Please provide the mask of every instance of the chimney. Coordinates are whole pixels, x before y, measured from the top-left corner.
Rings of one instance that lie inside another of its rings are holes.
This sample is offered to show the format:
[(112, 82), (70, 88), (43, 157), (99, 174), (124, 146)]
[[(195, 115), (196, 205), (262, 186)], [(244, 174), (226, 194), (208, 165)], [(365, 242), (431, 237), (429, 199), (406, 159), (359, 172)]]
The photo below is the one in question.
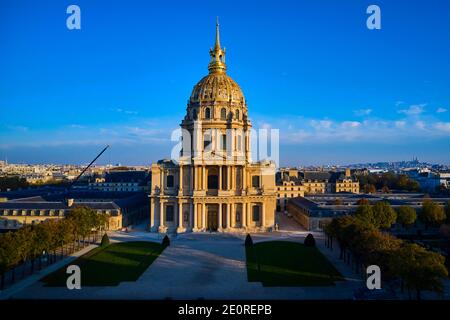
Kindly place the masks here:
[(350, 168), (347, 168), (345, 174), (346, 177), (349, 178), (351, 177), (351, 173)]

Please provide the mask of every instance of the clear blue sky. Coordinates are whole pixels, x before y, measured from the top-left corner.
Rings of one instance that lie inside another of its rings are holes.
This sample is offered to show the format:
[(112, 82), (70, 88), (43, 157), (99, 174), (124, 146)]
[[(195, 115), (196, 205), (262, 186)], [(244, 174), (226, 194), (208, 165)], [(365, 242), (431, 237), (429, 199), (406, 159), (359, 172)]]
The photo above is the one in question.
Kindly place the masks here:
[[(185, 112), (187, 100), (195, 83), (207, 73), (208, 51), (214, 40), (215, 16), (220, 18), (222, 45), (226, 47), (229, 75), (239, 83), (249, 103), (249, 113), (255, 127), (280, 128), (280, 165), (340, 164), (373, 161), (392, 161), (412, 158), (450, 164), (450, 1), (429, 0), (417, 1), (312, 0), (306, 1), (143, 1), (131, 0), (103, 1), (97, 0), (47, 1), (1, 0), (0, 8), (0, 159), (7, 157), (10, 162), (47, 163), (87, 163), (107, 144), (112, 146), (98, 163), (147, 164), (170, 155), (171, 147), (170, 134), (179, 124)], [(382, 30), (366, 29), (366, 7), (375, 3), (381, 7)], [(67, 30), (66, 25), (66, 7), (75, 3), (81, 7), (81, 30)]]

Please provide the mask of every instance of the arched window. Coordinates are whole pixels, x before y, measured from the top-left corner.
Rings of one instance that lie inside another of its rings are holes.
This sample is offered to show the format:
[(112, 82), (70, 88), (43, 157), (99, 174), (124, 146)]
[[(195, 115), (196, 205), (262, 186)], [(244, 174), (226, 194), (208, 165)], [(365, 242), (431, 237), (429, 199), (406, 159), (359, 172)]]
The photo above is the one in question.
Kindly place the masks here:
[(221, 110), (221, 120), (226, 120), (226, 110), (227, 109), (223, 108)]
[(236, 110), (235, 113), (235, 119), (238, 120), (240, 119), (240, 115), (239, 110)]
[(210, 108), (206, 108), (205, 111), (205, 119), (210, 119), (211, 117), (211, 113)]

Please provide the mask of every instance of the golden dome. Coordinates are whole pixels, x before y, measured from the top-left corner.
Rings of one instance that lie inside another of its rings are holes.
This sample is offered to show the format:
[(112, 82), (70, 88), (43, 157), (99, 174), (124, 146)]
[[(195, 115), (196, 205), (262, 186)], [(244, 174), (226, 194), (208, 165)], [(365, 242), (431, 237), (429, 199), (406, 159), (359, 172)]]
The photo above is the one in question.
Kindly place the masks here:
[(195, 86), (192, 92), (191, 97), (191, 102), (216, 101), (228, 101), (240, 103), (244, 103), (244, 97), (241, 89), (237, 83), (230, 77), (224, 73), (211, 73), (200, 80)]
[(194, 87), (190, 99), (191, 102), (204, 102), (221, 101), (241, 103), (245, 103), (244, 97), (241, 89), (237, 83), (226, 74), (226, 68), (225, 60), (226, 50), (221, 48), (220, 44), (219, 25), (217, 20), (216, 27), (216, 39), (214, 49), (210, 49), (211, 60), (208, 66), (209, 74), (201, 79)]

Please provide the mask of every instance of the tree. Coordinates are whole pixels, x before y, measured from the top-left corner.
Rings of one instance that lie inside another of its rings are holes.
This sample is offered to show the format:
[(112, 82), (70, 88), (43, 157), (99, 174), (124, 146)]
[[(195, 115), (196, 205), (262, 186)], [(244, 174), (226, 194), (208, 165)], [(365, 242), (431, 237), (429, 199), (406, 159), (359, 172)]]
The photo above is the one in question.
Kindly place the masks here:
[(377, 227), (387, 229), (389, 228), (396, 222), (397, 218), (397, 213), (392, 208), (389, 203), (384, 201), (380, 201), (375, 204), (372, 209), (375, 223), (376, 228)]
[(84, 244), (85, 239), (95, 227), (97, 222), (96, 211), (88, 207), (84, 206), (78, 206), (71, 210), (67, 217), (69, 220), (73, 221), (75, 228), (75, 234), (76, 234), (82, 237)]
[(431, 199), (428, 198), (423, 200), (422, 206), (422, 210), (420, 212), (419, 218), (427, 227), (430, 226), (439, 224), (445, 220), (446, 216), (443, 208), (431, 200)]
[(365, 204), (358, 206), (355, 213), (355, 217), (361, 221), (375, 226), (376, 224), (373, 211), (371, 205)]
[(245, 247), (251, 247), (253, 245), (253, 241), (251, 235), (249, 234), (248, 233), (245, 239)]
[(446, 259), (441, 255), (437, 253), (428, 251), (416, 244), (406, 243), (396, 252), (391, 261), (391, 268), (397, 276), (400, 276), (409, 290), (415, 290), (417, 295), (417, 299), (421, 299), (421, 291), (425, 290), (429, 290), (437, 292), (443, 292), (443, 280), (448, 276), (448, 272), (444, 264)]
[(168, 236), (166, 235), (165, 235), (162, 241), (162, 247), (165, 248), (169, 246), (170, 246), (170, 240)]
[(304, 244), (305, 246), (310, 247), (315, 247), (315, 241), (314, 236), (310, 233), (305, 237)]
[(54, 252), (58, 246), (58, 234), (57, 229), (61, 221), (53, 220), (48, 220), (32, 227), (32, 233), (30, 237), (30, 244), (32, 263), (32, 270), (34, 270), (34, 262), (37, 257), (39, 257), (40, 267), (41, 265), (42, 254), (44, 250), (48, 259), (50, 257), (48, 253)]
[(364, 191), (364, 193), (376, 193), (376, 189), (375, 185), (371, 184), (366, 184), (363, 189)]
[(414, 224), (417, 218), (417, 214), (415, 209), (411, 207), (407, 206), (400, 206), (397, 210), (397, 220), (402, 226), (406, 228), (408, 226)]
[(101, 242), (101, 246), (103, 247), (108, 246), (110, 242), (107, 233), (105, 233), (102, 238)]
[(445, 207), (446, 221), (448, 224), (450, 221), (450, 201), (448, 201)]
[(1, 190), (3, 192), (9, 190), (7, 189), (14, 190), (28, 187), (29, 185), (25, 178), (21, 178), (17, 176), (10, 176), (8, 177), (0, 177), (0, 192)]
[[(1, 281), (0, 288), (3, 288), (4, 284), (4, 276), (7, 271), (15, 267), (20, 261), (20, 256), (18, 252), (16, 246), (16, 241), (14, 232), (8, 232), (5, 234), (0, 235), (0, 267)], [(14, 271), (12, 275), (14, 282)]]
[[(26, 225), (14, 233), (14, 240), (16, 245), (16, 249), (18, 254), (20, 258), (20, 262), (25, 263), (27, 262), (30, 257), (32, 257), (33, 253), (33, 249), (31, 245), (33, 236), (32, 235), (32, 231), (31, 226), (27, 225)], [(25, 268), (23, 268), (23, 277), (25, 274)]]
[(64, 254), (64, 248), (67, 244), (72, 243), (73, 243), (74, 239), (73, 233), (74, 227), (73, 222), (67, 219), (63, 219), (59, 221), (58, 220), (57, 233), (57, 243), (61, 248), (61, 252), (63, 256)]
[(365, 198), (361, 198), (355, 203), (358, 205), (368, 205), (371, 203)]

